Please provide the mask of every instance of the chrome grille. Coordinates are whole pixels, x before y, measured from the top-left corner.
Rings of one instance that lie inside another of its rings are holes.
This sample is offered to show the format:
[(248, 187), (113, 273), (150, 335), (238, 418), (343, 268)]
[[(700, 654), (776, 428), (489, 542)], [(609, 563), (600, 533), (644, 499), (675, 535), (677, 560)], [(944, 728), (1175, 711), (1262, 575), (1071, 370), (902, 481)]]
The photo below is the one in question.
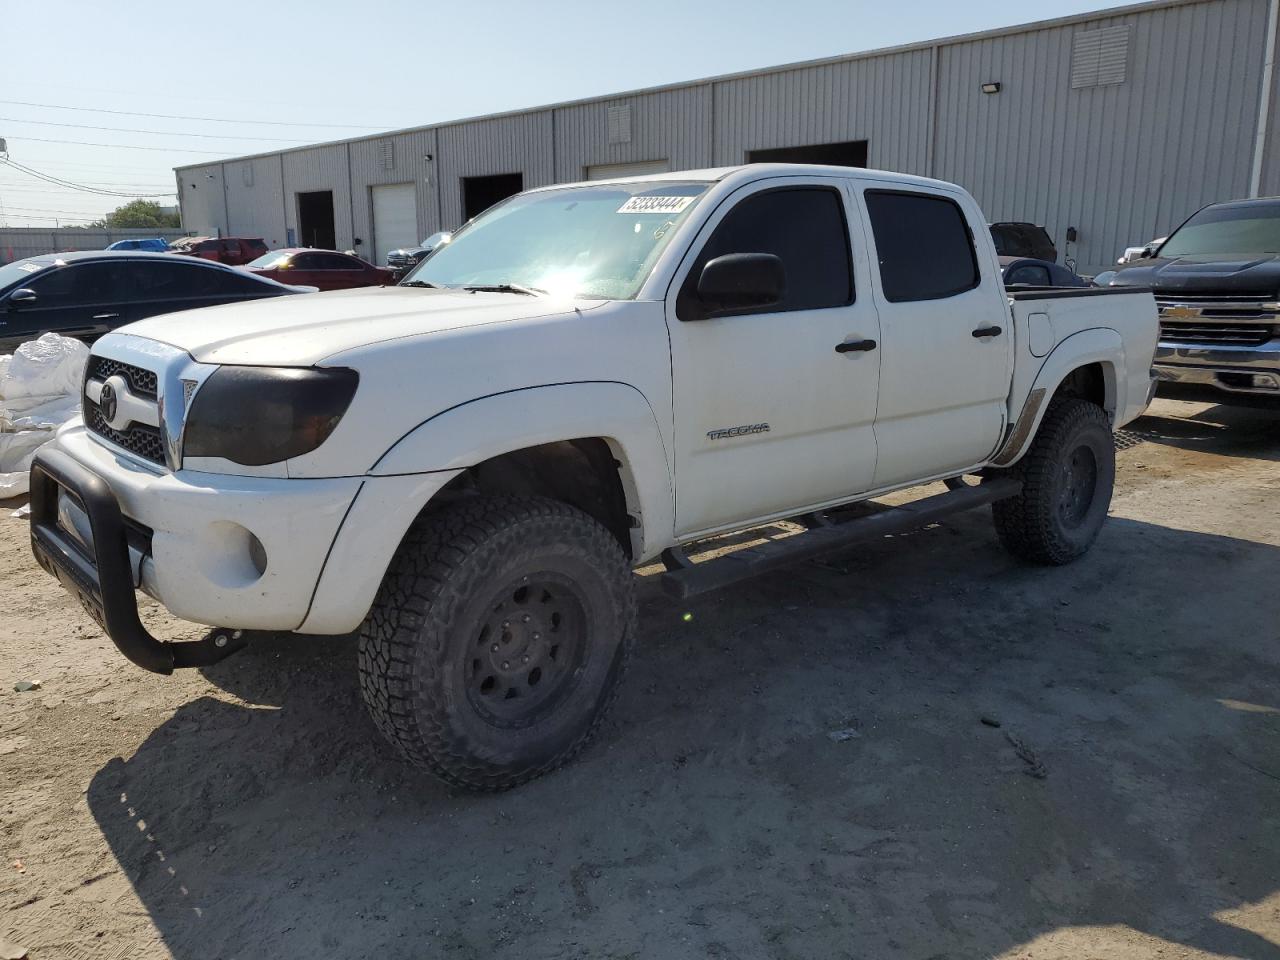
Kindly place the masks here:
[(153, 400), (157, 399), (157, 374), (146, 369), (101, 356), (91, 356), (85, 379), (105, 380), (109, 377), (118, 374), (127, 380), (133, 393)]
[(1272, 326), (1256, 324), (1201, 323), (1173, 321), (1162, 321), (1160, 325), (1161, 340), (1185, 343), (1238, 346), (1259, 346), (1269, 341), (1274, 335)]

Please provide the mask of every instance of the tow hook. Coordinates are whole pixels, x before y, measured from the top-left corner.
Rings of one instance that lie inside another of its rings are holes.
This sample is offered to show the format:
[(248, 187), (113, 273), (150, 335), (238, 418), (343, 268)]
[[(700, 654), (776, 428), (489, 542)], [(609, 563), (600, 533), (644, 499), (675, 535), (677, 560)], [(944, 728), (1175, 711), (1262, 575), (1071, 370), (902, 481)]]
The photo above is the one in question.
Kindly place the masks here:
[(251, 638), (251, 631), (229, 628), (213, 628), (201, 640), (167, 645), (172, 652), (174, 668), (210, 666), (219, 662), (249, 645)]

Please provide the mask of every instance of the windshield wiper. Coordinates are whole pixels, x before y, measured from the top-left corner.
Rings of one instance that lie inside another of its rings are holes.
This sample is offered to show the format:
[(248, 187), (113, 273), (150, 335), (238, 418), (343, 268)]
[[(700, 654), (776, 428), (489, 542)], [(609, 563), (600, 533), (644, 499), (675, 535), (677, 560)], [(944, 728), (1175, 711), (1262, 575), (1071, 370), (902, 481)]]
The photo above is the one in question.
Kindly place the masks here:
[(419, 287), (436, 289), (437, 285), (426, 281), (418, 280), (405, 280), (407, 281), (402, 281), (397, 285), (405, 287)]
[(484, 292), (515, 293), (530, 296), (544, 295), (546, 291), (541, 289), (513, 283), (500, 283), (496, 284), (465, 285), (461, 288), (469, 292)]

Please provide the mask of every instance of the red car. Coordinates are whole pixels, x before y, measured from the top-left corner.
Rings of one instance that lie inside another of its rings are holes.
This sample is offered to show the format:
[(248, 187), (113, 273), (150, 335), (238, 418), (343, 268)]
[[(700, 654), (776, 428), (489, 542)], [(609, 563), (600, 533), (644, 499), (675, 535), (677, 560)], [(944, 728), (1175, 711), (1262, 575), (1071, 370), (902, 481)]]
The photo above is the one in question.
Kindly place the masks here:
[(306, 248), (287, 248), (274, 251), (259, 257), (243, 268), (258, 275), (292, 285), (311, 285), (322, 291), (395, 284), (395, 271), (375, 266), (350, 254)]
[(267, 253), (267, 245), (262, 238), (194, 238), (180, 246), (175, 246), (172, 252), (184, 255), (194, 256), (234, 266), (245, 265)]

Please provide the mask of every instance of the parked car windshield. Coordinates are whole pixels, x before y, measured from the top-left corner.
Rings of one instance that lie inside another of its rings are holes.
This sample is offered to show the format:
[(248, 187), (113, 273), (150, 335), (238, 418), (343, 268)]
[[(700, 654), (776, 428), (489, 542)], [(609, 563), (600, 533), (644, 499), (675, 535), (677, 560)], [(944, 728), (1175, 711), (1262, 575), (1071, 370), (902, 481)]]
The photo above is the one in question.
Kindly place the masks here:
[(661, 251), (707, 189), (707, 182), (650, 182), (576, 187), (519, 195), (483, 213), (413, 270), (405, 280), (445, 287), (514, 284), (558, 295), (602, 299), (634, 299)]
[(1215, 206), (1199, 211), (1170, 236), (1157, 252), (1160, 258), (1174, 258), (1187, 256), (1280, 253), (1280, 203), (1252, 203), (1248, 204)]
[(249, 262), (246, 266), (258, 268), (267, 269), (279, 266), (285, 263), (290, 259), (290, 255), (278, 251), (274, 251), (263, 255)]

